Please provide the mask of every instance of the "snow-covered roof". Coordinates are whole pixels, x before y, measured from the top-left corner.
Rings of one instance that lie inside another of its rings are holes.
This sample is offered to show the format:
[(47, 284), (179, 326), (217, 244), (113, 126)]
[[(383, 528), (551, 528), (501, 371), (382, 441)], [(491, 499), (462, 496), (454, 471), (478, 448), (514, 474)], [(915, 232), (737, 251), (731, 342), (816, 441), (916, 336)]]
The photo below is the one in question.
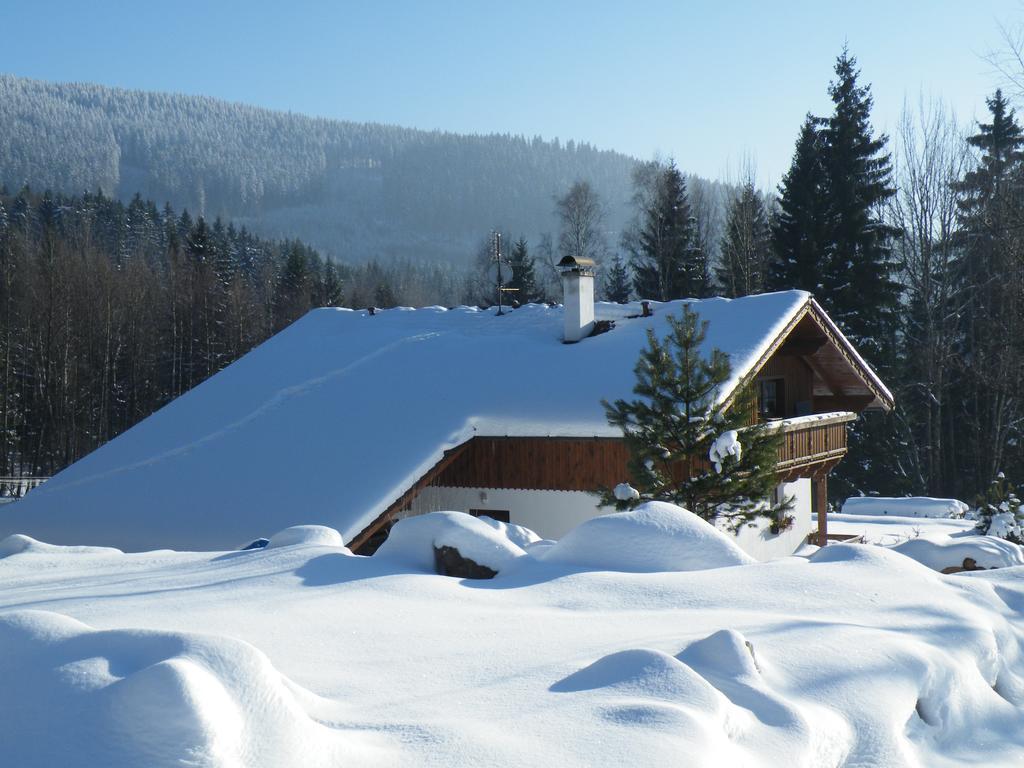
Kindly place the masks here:
[[(369, 524), (453, 447), (474, 436), (613, 436), (619, 434), (607, 424), (600, 400), (631, 396), (636, 362), (649, 328), (665, 336), (668, 316), (681, 314), (682, 301), (654, 305), (653, 317), (639, 317), (640, 305), (597, 304), (597, 318), (617, 321), (614, 330), (570, 345), (562, 343), (562, 307), (528, 305), (497, 318), (493, 310), (428, 308), (369, 312), (326, 308), (313, 311), (230, 366), (52, 479), (0, 515), (0, 535), (24, 533), (56, 543), (101, 544), (132, 550), (160, 547), (209, 549), (234, 547), (294, 524), (321, 523), (339, 529), (347, 541)], [(766, 355), (774, 341), (810, 303), (807, 292), (789, 291), (730, 300), (717, 298), (686, 302), (709, 324), (705, 348), (717, 347), (729, 354), (734, 371), (727, 392)]]

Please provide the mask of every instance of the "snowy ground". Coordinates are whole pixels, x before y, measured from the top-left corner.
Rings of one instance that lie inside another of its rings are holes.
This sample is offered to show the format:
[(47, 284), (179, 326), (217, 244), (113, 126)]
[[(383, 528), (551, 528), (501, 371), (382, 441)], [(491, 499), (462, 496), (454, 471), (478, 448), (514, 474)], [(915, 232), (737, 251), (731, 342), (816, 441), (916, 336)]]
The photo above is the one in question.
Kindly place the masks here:
[(932, 535), (964, 535), (972, 533), (976, 525), (976, 521), (961, 519), (906, 517), (889, 515), (884, 516), (832, 513), (828, 515), (828, 533), (849, 536), (863, 536), (865, 542), (886, 545), (897, 544), (908, 539)]
[[(14, 536), (0, 544), (0, 764), (23, 766), (610, 765), (1019, 766), (1024, 756), (1024, 567), (945, 576), (893, 551), (870, 545), (834, 545), (811, 557), (752, 564), (725, 537), (662, 508), (614, 524), (593, 523), (553, 546), (510, 529), (504, 542), (474, 523), (417, 524), (429, 534), (420, 547), (410, 535), (372, 558), (353, 557), (321, 529), (287, 533), (265, 550), (225, 553), (123, 553), (107, 549), (54, 547)], [(457, 541), (502, 571), (492, 581), (468, 581), (431, 574), (421, 557), (434, 542)], [(654, 573), (612, 544), (619, 534), (654, 548), (660, 568), (699, 568)]]

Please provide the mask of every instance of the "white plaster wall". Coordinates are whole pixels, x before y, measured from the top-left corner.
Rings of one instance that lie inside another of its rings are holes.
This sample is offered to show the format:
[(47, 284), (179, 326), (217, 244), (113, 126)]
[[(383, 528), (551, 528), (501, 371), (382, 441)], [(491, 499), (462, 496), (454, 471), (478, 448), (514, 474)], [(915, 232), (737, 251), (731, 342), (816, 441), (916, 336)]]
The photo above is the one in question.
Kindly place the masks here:
[(428, 487), (412, 503), (412, 514), (421, 514), (432, 511), (460, 511), (467, 512), (471, 509), (508, 510), (510, 522), (530, 528), (543, 538), (558, 539), (587, 519), (615, 510), (597, 507), (598, 497), (589, 493), (576, 491), (544, 491), (540, 490)]
[[(585, 492), (471, 488), (427, 487), (414, 501), (409, 514), (416, 515), (432, 511), (468, 511), (472, 509), (508, 510), (510, 522), (529, 528), (544, 538), (558, 539), (587, 519), (614, 511), (614, 509), (597, 507), (597, 496)], [(813, 527), (811, 512), (811, 481), (805, 478), (779, 486), (781, 491), (795, 498), (790, 514), (794, 516), (794, 526), (777, 536), (770, 535), (767, 521), (742, 528), (737, 537), (737, 543), (756, 559), (764, 560), (791, 555), (802, 544)]]
[(778, 486), (777, 492), (793, 497), (793, 505), (788, 513), (795, 519), (792, 527), (778, 535), (771, 535), (769, 521), (762, 519), (757, 521), (754, 525), (741, 528), (737, 536), (737, 542), (743, 549), (758, 560), (766, 560), (791, 555), (802, 545), (814, 527), (811, 511), (811, 479), (801, 478), (791, 483), (784, 483)]

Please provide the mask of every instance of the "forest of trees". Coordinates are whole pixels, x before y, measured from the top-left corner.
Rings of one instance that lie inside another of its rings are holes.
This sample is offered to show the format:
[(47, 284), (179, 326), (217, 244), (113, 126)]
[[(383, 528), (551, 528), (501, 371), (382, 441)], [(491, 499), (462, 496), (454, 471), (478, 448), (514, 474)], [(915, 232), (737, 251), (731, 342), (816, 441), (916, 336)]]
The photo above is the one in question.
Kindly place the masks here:
[(703, 233), (714, 219), (694, 211), (685, 178), (671, 162), (642, 164), (634, 172), (634, 220), (621, 239), (629, 264), (614, 258), (606, 269), (605, 296), (658, 298), (729, 296), (795, 288), (810, 291), (895, 392), (897, 407), (892, 414), (866, 413), (851, 430), (850, 456), (834, 472), (833, 495), (838, 499), (855, 493), (920, 494), (977, 499), (1003, 476), (1024, 480), (1024, 134), (1005, 96), (998, 90), (987, 100), (989, 116), (968, 132), (937, 102), (904, 112), (894, 144), (871, 129), (871, 88), (860, 82), (855, 57), (843, 50), (828, 89), (833, 111), (827, 116), (808, 115), (799, 130), (791, 165), (774, 199), (758, 194), (750, 177), (732, 189), (714, 253)]
[(81, 457), (199, 383), (314, 307), (458, 303), (469, 288), (465, 274), (446, 265), (407, 263), (344, 265), (328, 261), (298, 240), (268, 241), (218, 219), (213, 222), (136, 198), (126, 205), (99, 193), (72, 197), (22, 190), (16, 194), (0, 193), (0, 475), (49, 475)]

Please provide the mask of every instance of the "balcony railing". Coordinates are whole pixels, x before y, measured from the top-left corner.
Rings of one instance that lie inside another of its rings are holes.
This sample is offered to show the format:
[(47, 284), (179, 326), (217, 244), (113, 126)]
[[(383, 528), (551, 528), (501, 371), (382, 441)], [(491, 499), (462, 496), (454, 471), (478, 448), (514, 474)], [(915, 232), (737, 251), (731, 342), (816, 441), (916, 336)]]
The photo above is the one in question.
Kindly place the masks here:
[(810, 468), (814, 465), (825, 465), (840, 460), (847, 452), (847, 424), (856, 419), (856, 414), (849, 412), (834, 412), (774, 421), (769, 424), (783, 433), (783, 442), (779, 449), (779, 462), (777, 466), (780, 473), (794, 474), (794, 470)]

